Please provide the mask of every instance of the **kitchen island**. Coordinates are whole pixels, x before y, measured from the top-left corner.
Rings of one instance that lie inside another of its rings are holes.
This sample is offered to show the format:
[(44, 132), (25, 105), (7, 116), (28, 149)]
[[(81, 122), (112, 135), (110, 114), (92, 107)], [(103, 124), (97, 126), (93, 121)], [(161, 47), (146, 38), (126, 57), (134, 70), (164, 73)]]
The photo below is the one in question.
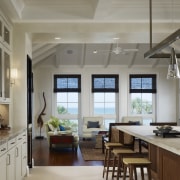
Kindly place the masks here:
[[(179, 180), (180, 178), (180, 137), (179, 135), (175, 136), (168, 136), (164, 137), (160, 135), (157, 136), (153, 131), (153, 130), (157, 130), (155, 126), (116, 126), (120, 131), (131, 135), (148, 143), (149, 154), (149, 158), (152, 163), (151, 167), (152, 177), (156, 180)], [(178, 130), (176, 131), (180, 132), (180, 126), (175, 126), (174, 125), (173, 130)]]

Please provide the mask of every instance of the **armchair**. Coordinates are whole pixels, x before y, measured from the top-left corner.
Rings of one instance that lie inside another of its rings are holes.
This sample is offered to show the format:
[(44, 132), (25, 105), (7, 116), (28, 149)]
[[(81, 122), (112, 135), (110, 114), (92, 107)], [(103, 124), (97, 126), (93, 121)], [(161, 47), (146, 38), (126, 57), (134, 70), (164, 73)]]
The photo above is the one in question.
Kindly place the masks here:
[(103, 117), (84, 117), (83, 120), (83, 132), (82, 136), (84, 139), (87, 138), (92, 138), (93, 136), (93, 132), (105, 131), (105, 127), (103, 123)]
[(142, 125), (143, 123), (143, 118), (140, 116), (125, 116), (122, 118), (122, 122), (125, 123), (133, 123), (131, 122), (136, 123), (136, 125)]

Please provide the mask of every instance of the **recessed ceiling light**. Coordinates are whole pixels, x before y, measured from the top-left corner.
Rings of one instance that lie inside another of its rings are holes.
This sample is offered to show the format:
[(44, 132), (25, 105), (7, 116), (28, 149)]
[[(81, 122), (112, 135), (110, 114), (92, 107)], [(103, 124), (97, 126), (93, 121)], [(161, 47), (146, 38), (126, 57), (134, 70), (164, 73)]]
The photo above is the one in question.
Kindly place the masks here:
[(58, 37), (53, 38), (56, 40), (60, 40), (62, 38)]
[(115, 37), (112, 39), (116, 40), (121, 39), (119, 37)]
[(94, 50), (93, 53), (96, 54), (97, 52), (97, 50)]

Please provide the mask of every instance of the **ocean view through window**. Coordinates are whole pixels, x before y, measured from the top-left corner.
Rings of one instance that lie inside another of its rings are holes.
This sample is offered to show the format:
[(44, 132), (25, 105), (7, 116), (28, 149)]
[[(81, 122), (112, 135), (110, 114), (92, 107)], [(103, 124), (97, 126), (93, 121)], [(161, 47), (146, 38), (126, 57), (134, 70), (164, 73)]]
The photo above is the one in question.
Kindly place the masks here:
[(63, 120), (68, 124), (72, 126), (74, 130), (72, 131), (78, 131), (78, 120), (80, 116), (80, 109), (81, 81), (81, 76), (79, 75), (54, 75), (54, 82), (55, 102), (55, 107), (56, 111), (55, 112), (55, 116), (62, 120)]
[(117, 107), (118, 102), (117, 102), (119, 98), (118, 99), (119, 86), (118, 79), (118, 75), (104, 75), (100, 74), (102, 75), (92, 75), (92, 84), (93, 102), (93, 114), (96, 116), (101, 115), (99, 116), (103, 116), (104, 120), (104, 124), (107, 130), (109, 126), (109, 123), (116, 122), (116, 120), (118, 116), (118, 105)]
[(156, 96), (155, 95), (157, 90), (156, 89), (156, 75), (152, 74), (132, 74), (134, 75), (130, 75), (129, 82), (130, 102), (130, 108), (129, 113), (132, 115), (139, 115), (143, 117), (143, 124), (148, 124), (154, 120), (152, 119), (155, 119), (156, 112), (155, 111), (155, 100)]

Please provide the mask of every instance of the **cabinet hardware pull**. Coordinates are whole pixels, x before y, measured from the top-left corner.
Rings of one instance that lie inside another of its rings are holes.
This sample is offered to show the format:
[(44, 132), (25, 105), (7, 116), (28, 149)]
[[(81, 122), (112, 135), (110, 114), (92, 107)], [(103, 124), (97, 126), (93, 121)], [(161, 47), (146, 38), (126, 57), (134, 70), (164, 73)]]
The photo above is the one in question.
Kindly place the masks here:
[(18, 148), (16, 146), (16, 157), (20, 156), (19, 155)]
[(6, 149), (7, 148), (3, 148), (2, 150), (1, 148), (1, 152), (5, 151)]
[(15, 142), (10, 143), (13, 144), (15, 144)]
[(7, 154), (7, 165), (10, 165), (10, 154)]

